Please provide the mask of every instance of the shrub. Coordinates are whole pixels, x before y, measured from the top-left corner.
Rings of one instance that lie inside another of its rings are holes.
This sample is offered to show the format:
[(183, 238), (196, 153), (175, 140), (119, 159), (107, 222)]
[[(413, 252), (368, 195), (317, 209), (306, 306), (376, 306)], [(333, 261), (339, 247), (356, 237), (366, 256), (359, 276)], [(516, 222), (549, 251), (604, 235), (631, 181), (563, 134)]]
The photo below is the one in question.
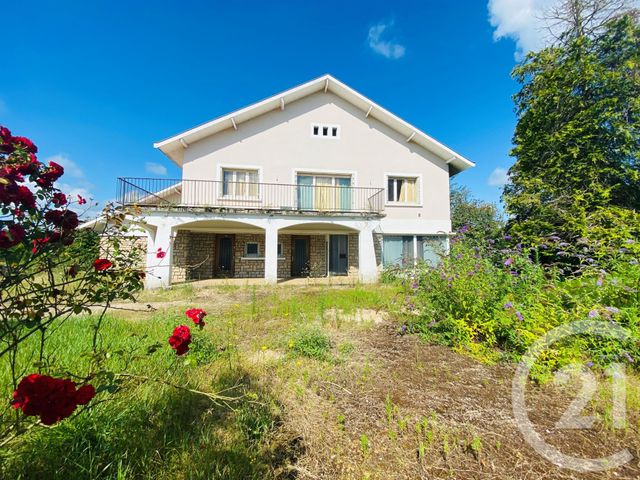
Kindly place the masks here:
[(561, 266), (543, 266), (536, 261), (536, 251), (504, 248), (505, 239), (488, 242), (483, 246), (474, 246), (465, 241), (464, 236), (459, 236), (452, 242), (451, 253), (438, 267), (422, 265), (415, 269), (410, 280), (404, 282), (408, 294), (409, 328), (431, 340), (451, 346), (485, 360), (511, 359), (516, 360), (544, 333), (555, 327), (572, 321), (590, 319), (616, 323), (631, 330), (635, 340), (623, 343), (613, 340), (577, 336), (552, 348), (543, 356), (538, 374), (542, 376), (575, 360), (581, 360), (604, 366), (613, 361), (623, 361), (636, 367), (640, 352), (637, 341), (640, 337), (640, 302), (638, 290), (640, 283), (640, 265), (630, 252), (621, 252), (617, 258), (608, 261), (606, 270), (593, 261), (574, 263), (574, 275), (565, 275)]

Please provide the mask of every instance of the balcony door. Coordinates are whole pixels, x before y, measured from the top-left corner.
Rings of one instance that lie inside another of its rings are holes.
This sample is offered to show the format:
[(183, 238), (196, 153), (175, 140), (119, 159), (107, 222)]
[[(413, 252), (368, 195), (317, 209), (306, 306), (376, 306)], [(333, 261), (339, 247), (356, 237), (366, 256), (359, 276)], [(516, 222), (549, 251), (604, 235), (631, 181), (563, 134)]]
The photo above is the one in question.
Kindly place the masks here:
[(300, 174), (297, 176), (298, 194), (298, 209), (303, 210), (330, 211), (349, 211), (352, 209), (351, 204), (351, 178), (347, 176), (317, 175)]

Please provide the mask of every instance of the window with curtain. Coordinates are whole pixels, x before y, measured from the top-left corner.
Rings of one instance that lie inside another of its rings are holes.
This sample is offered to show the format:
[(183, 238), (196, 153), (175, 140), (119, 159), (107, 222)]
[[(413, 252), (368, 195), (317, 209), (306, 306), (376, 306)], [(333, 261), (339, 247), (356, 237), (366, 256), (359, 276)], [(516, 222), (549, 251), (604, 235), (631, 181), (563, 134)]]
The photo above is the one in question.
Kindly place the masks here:
[(388, 202), (399, 203), (418, 203), (418, 181), (417, 177), (409, 177), (389, 176), (387, 180), (387, 198)]
[(259, 194), (259, 174), (257, 170), (247, 170), (223, 169), (223, 196), (227, 196), (245, 198), (258, 198)]
[(342, 176), (300, 174), (297, 178), (298, 190), (298, 204), (300, 209), (311, 210), (338, 211), (348, 211), (352, 209), (351, 204), (351, 178)]
[(413, 236), (391, 236), (385, 235), (383, 238), (383, 262), (384, 266), (404, 266), (413, 264), (414, 251)]

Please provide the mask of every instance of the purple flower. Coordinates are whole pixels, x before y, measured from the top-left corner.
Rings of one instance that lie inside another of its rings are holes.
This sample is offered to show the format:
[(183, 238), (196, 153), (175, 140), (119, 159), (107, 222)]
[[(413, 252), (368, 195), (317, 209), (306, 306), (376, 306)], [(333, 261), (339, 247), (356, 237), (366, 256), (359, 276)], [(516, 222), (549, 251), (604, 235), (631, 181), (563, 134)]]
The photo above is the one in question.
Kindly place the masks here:
[(633, 357), (628, 353), (627, 352), (623, 352), (622, 355), (629, 363), (635, 363), (635, 361)]
[(463, 234), (467, 232), (469, 230), (469, 226), (465, 224), (458, 230), (458, 232)]
[(603, 285), (603, 278), (601, 277), (599, 277), (596, 283), (597, 286), (600, 287)]
[(462, 258), (462, 254), (460, 253), (459, 252), (456, 256), (456, 259), (460, 259)]
[(414, 290), (418, 288), (418, 283), (414, 281), (412, 284), (412, 289), (414, 289)]
[(633, 239), (629, 239), (625, 240), (625, 243), (630, 245), (635, 243)]
[(489, 238), (488, 243), (491, 245), (495, 244), (495, 240), (494, 239), (490, 239)]
[(588, 314), (589, 319), (590, 318), (594, 318), (599, 316), (598, 312), (594, 309), (595, 310), (591, 310)]
[(522, 322), (524, 319), (522, 313), (520, 311), (516, 311), (515, 314), (519, 321)]
[(511, 265), (513, 263), (513, 259), (511, 258), (509, 258), (504, 261), (504, 265), (507, 266)]
[(567, 256), (568, 254), (567, 252), (563, 251), (558, 251), (556, 255), (559, 256)]
[(596, 261), (592, 258), (586, 258), (586, 262), (590, 263), (594, 263)]
[(516, 271), (510, 271), (510, 274), (515, 277), (516, 276), (517, 276), (520, 274)]
[(552, 235), (548, 237), (551, 240), (557, 242), (561, 240), (561, 238), (555, 235)]
[(629, 264), (633, 265), (637, 265), (639, 263), (637, 259), (631, 259), (629, 262)]
[(616, 314), (619, 313), (619, 309), (615, 307), (610, 306), (606, 306), (605, 309), (612, 314)]
[(588, 368), (592, 368), (594, 366), (594, 362), (590, 361), (586, 363), (586, 365)]
[(506, 235), (503, 237), (505, 241), (510, 241), (512, 238), (512, 236), (508, 235)]
[(401, 334), (405, 334), (407, 331), (407, 327), (406, 325), (402, 325), (401, 328)]
[(433, 319), (428, 325), (428, 327), (433, 327), (436, 323), (435, 319), (434, 321)]
[(469, 273), (467, 274), (469, 277), (474, 276), (475, 272), (473, 271), (469, 271), (471, 272), (467, 272)]
[(508, 302), (504, 304), (503, 308), (505, 309), (509, 309), (513, 307), (513, 303), (512, 302)]

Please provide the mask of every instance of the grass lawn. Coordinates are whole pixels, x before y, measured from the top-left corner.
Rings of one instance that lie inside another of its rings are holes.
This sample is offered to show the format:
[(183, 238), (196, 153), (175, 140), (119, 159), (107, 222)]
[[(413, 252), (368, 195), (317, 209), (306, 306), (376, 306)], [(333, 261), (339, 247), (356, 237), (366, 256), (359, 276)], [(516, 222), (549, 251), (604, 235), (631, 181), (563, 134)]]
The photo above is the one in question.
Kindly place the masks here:
[[(364, 287), (177, 287), (163, 292), (144, 292), (137, 304), (118, 305), (105, 320), (102, 341), (112, 352), (107, 362), (114, 368), (211, 393), (223, 391), (238, 400), (216, 404), (206, 397), (168, 386), (160, 381), (124, 380), (118, 392), (99, 394), (87, 411), (52, 428), (32, 430), (17, 443), (0, 451), (0, 478), (141, 478), (264, 479), (517, 478), (638, 478), (639, 423), (636, 379), (631, 379), (626, 429), (614, 430), (606, 419), (608, 400), (605, 389), (588, 408), (604, 414), (596, 429), (577, 432), (556, 430), (553, 425), (571, 401), (576, 385), (533, 387), (529, 397), (530, 415), (547, 441), (577, 455), (599, 457), (627, 447), (636, 457), (629, 465), (608, 474), (586, 475), (555, 468), (535, 453), (523, 440), (511, 415), (511, 381), (515, 366), (508, 364), (486, 365), (446, 347), (428, 344), (414, 335), (401, 335), (403, 294), (393, 286)], [(86, 361), (77, 347), (89, 343), (94, 317), (78, 317), (64, 324), (56, 334), (46, 360), (64, 368)], [(193, 306), (208, 311), (205, 330), (196, 332), (192, 352), (178, 359), (166, 343), (173, 326), (188, 322), (183, 311)], [(0, 386), (4, 398), (10, 398), (12, 390), (6, 364), (0, 364)], [(36, 359), (25, 357), (19, 361), (28, 374)], [(156, 342), (163, 345), (150, 355), (138, 355)], [(2, 415), (14, 414), (7, 406)]]

